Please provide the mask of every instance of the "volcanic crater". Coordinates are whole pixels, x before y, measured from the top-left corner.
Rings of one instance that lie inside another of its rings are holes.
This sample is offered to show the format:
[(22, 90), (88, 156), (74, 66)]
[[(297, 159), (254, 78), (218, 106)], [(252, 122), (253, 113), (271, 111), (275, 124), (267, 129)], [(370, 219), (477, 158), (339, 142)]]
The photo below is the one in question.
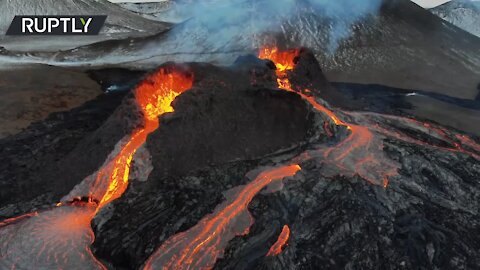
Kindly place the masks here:
[[(199, 63), (166, 63), (143, 77), (133, 91), (118, 97), (116, 105), (99, 114), (81, 110), (63, 116), (67, 119), (74, 119), (84, 112), (95, 125), (78, 130), (79, 136), (62, 153), (50, 153), (56, 147), (46, 147), (51, 160), (40, 167), (36, 155), (20, 155), (12, 166), (12, 179), (1, 179), (6, 183), (17, 181), (15, 185), (6, 185), (1, 194), (15, 194), (14, 198), (1, 197), (0, 216), (7, 219), (0, 223), (0, 269), (42, 269), (54, 265), (70, 269), (310, 269), (320, 266), (327, 269), (345, 268), (393, 269), (438, 268), (446, 265), (450, 268), (469, 269), (480, 267), (479, 206), (480, 145), (477, 138), (431, 123), (425, 123), (400, 115), (338, 110), (330, 107), (323, 99), (323, 95), (336, 95), (335, 88), (328, 83), (312, 53), (307, 49), (288, 50), (267, 46), (259, 50), (258, 56), (241, 56), (232, 67), (221, 67)], [(21, 194), (19, 186), (27, 185), (33, 180), (35, 187), (29, 195)], [(26, 138), (36, 133), (34, 125), (18, 136)], [(8, 151), (12, 153), (21, 146), (15, 144)], [(32, 241), (36, 243), (31, 249), (27, 248)]]

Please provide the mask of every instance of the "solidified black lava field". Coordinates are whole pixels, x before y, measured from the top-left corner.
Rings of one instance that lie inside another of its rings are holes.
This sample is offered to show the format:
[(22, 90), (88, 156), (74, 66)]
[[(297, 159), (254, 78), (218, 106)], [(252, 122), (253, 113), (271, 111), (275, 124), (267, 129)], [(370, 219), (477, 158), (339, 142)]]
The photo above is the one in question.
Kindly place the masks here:
[[(160, 116), (158, 128), (149, 134), (144, 145), (137, 150), (129, 166), (128, 187), (122, 196), (97, 211), (91, 223), (94, 235), (91, 255), (96, 258), (91, 265), (94, 270), (101, 264), (110, 269), (192, 269), (203, 267), (224, 269), (480, 269), (480, 146), (478, 138), (437, 124), (413, 119), (394, 109), (364, 110), (341, 110), (324, 102), (330, 99), (335, 105), (346, 101), (344, 94), (327, 81), (312, 53), (305, 49), (281, 51), (265, 51), (265, 55), (240, 57), (232, 67), (221, 67), (199, 63), (168, 63), (145, 75), (137, 72), (131, 73), (132, 80), (140, 82), (129, 91), (108, 93), (74, 110), (53, 114), (47, 119), (32, 125), (21, 133), (0, 140), (0, 221), (38, 210), (38, 216), (0, 223), (0, 242), (7, 243), (11, 228), (29, 228), (30, 222), (60, 211), (90, 209), (102, 198), (92, 198), (89, 202), (61, 201), (72, 189), (103, 166), (123, 138), (145, 126), (135, 95), (142, 84), (156, 85), (153, 78), (165, 70), (186, 70), (193, 75), (193, 86), (176, 97), (172, 104), (173, 111)], [(287, 244), (275, 256), (266, 256), (286, 224), (290, 230)], [(0, 258), (15, 258), (15, 252), (29, 254), (17, 243), (0, 244)], [(9, 269), (12, 263), (0, 262), (0, 269)], [(391, 102), (380, 98), (376, 103)]]

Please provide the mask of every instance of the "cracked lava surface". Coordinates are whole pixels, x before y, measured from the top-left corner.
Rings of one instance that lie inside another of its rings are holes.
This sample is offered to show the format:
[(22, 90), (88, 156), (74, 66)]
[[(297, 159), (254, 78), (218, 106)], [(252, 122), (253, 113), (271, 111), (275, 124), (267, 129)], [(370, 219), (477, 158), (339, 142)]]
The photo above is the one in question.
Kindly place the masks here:
[[(480, 147), (470, 138), (411, 119), (394, 116), (351, 112), (335, 112), (314, 97), (306, 94), (311, 90), (296, 91), (289, 79), (289, 72), (294, 70), (300, 50), (281, 51), (273, 46), (260, 49), (259, 58), (275, 62), (278, 88), (298, 94), (325, 118), (324, 129), (329, 138), (334, 136), (332, 129), (343, 129), (347, 135), (338, 142), (318, 146), (297, 157), (287, 164), (265, 168), (248, 184), (230, 190), (224, 202), (216, 207), (214, 211), (202, 219), (193, 227), (170, 237), (154, 252), (144, 265), (144, 269), (211, 269), (223, 254), (228, 244), (234, 237), (247, 235), (254, 221), (248, 210), (248, 205), (257, 194), (271, 184), (281, 182), (284, 178), (293, 177), (301, 170), (299, 164), (310, 159), (317, 159), (329, 165), (322, 173), (326, 176), (332, 176), (339, 173), (350, 176), (358, 176), (373, 184), (388, 187), (389, 179), (397, 174), (399, 164), (386, 156), (383, 150), (385, 138), (394, 138), (410, 143), (434, 147), (443, 151), (461, 152), (479, 159), (475, 153)], [(136, 129), (131, 134), (120, 141), (98, 172), (87, 178), (67, 195), (64, 201), (52, 209), (29, 214), (0, 222), (0, 269), (107, 269), (93, 255), (90, 248), (94, 238), (90, 223), (100, 209), (121, 196), (127, 189), (131, 163), (136, 150), (143, 145), (148, 135), (159, 127), (158, 117), (173, 110), (171, 103), (178, 95), (192, 87), (193, 75), (187, 72), (168, 69), (161, 69), (145, 79), (135, 90), (136, 101), (144, 117), (143, 126)], [(397, 122), (409, 127), (432, 135), (448, 142), (449, 146), (432, 145), (400, 132), (393, 132), (378, 124), (378, 118)], [(275, 256), (281, 253), (290, 236), (290, 227), (284, 226), (279, 238), (266, 255)], [(88, 197), (88, 201), (74, 200), (79, 197)]]

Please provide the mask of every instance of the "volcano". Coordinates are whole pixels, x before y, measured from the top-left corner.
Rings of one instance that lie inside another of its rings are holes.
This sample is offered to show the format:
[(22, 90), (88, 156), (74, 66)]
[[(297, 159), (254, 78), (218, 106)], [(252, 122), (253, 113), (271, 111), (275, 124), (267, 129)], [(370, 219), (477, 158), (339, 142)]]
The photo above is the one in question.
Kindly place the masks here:
[[(478, 138), (437, 124), (391, 114), (342, 110), (328, 104), (322, 97), (336, 90), (327, 80), (313, 52), (303, 48), (285, 50), (272, 45), (262, 47), (256, 55), (241, 56), (230, 66), (217, 66), (207, 63), (166, 63), (145, 75), (131, 92), (102, 97), (57, 119), (46, 119), (58, 124), (70, 122), (78, 137), (65, 141), (69, 134), (59, 125), (58, 140), (47, 143), (34, 135), (38, 128), (33, 126), (16, 136), (24, 139), (24, 144), (14, 144), (11, 137), (3, 141), (2, 170), (10, 173), (1, 179), (0, 215), (5, 219), (0, 222), (0, 269), (59, 268), (120, 269), (314, 269), (320, 266), (327, 269), (349, 268), (416, 269), (449, 268), (472, 269), (480, 267), (478, 230), (479, 206), (480, 145)], [(88, 127), (75, 125), (75, 119), (93, 123)], [(37, 155), (28, 150), (30, 146), (41, 150)]]

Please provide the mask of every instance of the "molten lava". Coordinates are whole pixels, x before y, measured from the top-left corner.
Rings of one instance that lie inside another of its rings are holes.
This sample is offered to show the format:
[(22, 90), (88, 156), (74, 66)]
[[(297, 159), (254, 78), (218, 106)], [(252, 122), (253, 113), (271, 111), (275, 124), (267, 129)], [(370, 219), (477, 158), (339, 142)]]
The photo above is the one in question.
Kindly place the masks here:
[(177, 234), (170, 238), (150, 257), (145, 265), (145, 270), (156, 269), (212, 269), (217, 259), (222, 256), (228, 242), (236, 236), (249, 234), (248, 233), (253, 221), (248, 210), (248, 206), (253, 198), (264, 188), (273, 182), (280, 181), (284, 178), (294, 176), (301, 168), (297, 165), (291, 165), (267, 170), (262, 172), (251, 182), (245, 186), (234, 189), (235, 198), (217, 207), (214, 213), (204, 218), (196, 225), (187, 231)]
[[(349, 112), (341, 112), (341, 116), (348, 116), (349, 121), (344, 121), (309, 93), (308, 88), (301, 92), (294, 91), (288, 75), (295, 69), (295, 63), (300, 54), (300, 50), (281, 51), (277, 48), (267, 47), (260, 50), (259, 57), (275, 62), (278, 88), (296, 93), (325, 117), (323, 128), (330, 139), (338, 138), (337, 130), (342, 129), (349, 134), (335, 145), (322, 145), (299, 156), (295, 164), (265, 170), (247, 185), (234, 188), (228, 192), (227, 200), (192, 228), (171, 237), (158, 248), (146, 262), (145, 269), (210, 269), (223, 254), (230, 240), (237, 236), (248, 234), (253, 221), (247, 207), (259, 192), (271, 184), (280, 183), (283, 178), (293, 176), (301, 169), (298, 164), (307, 159), (321, 158), (328, 166), (322, 166), (322, 172), (326, 177), (341, 174), (352, 176), (357, 175), (370, 182), (387, 187), (389, 177), (396, 175), (399, 165), (385, 156), (383, 149), (383, 139), (387, 137), (395, 138), (408, 142), (466, 154), (479, 158), (475, 151), (480, 151), (479, 145), (468, 137), (410, 119), (393, 116)], [(136, 152), (146, 141), (147, 136), (159, 127), (159, 116), (174, 111), (171, 104), (174, 99), (193, 85), (193, 74), (169, 68), (164, 68), (146, 78), (135, 90), (135, 99), (143, 117), (143, 125), (121, 140), (97, 173), (87, 179), (69, 194), (68, 199), (50, 210), (32, 213), (0, 222), (0, 269), (106, 269), (94, 256), (89, 248), (95, 237), (89, 224), (100, 209), (122, 195), (128, 187), (130, 168)], [(397, 131), (391, 131), (377, 123), (392, 120), (446, 142), (447, 147), (432, 145)], [(266, 256), (277, 256), (289, 241), (290, 229), (286, 224), (277, 240)]]
[[(262, 59), (270, 60), (275, 63), (278, 87), (283, 90), (294, 92), (298, 94), (316, 110), (328, 116), (331, 122), (337, 126), (342, 126), (351, 132), (347, 139), (346, 139), (337, 146), (322, 150), (325, 162), (330, 163), (335, 167), (346, 172), (348, 174), (357, 174), (369, 182), (381, 185), (385, 187), (388, 185), (388, 177), (396, 174), (397, 166), (394, 162), (389, 161), (380, 155), (379, 157), (374, 157), (375, 152), (381, 152), (381, 149), (373, 149), (382, 145), (374, 136), (370, 130), (366, 127), (347, 123), (341, 120), (334, 112), (318, 102), (315, 97), (309, 96), (300, 92), (294, 91), (290, 82), (288, 71), (295, 70), (296, 60), (299, 56), (301, 51), (297, 49), (292, 50), (282, 51), (275, 47), (265, 47), (260, 49), (258, 57)], [(330, 137), (333, 135), (328, 125), (324, 125), (325, 132)], [(305, 89), (306, 94), (311, 90)]]
[(293, 70), (295, 66), (295, 60), (298, 56), (301, 51), (297, 49), (285, 51), (281, 51), (275, 47), (265, 47), (260, 50), (258, 57), (261, 59), (266, 59), (270, 60), (275, 63), (276, 69), (277, 81), (279, 88), (290, 91), (293, 91), (292, 86), (288, 78), (288, 71)]
[(284, 226), (277, 240), (272, 246), (269, 250), (266, 256), (275, 256), (281, 253), (284, 247), (286, 246), (290, 236), (290, 227), (289, 229), (288, 225), (284, 225)]
[[(90, 247), (94, 240), (94, 235), (90, 225), (98, 210), (107, 204), (121, 196), (127, 188), (131, 163), (134, 155), (138, 148), (144, 144), (149, 134), (158, 128), (159, 124), (158, 118), (165, 113), (173, 112), (172, 102), (178, 95), (192, 87), (193, 83), (193, 77), (190, 73), (164, 68), (146, 78), (144, 82), (138, 86), (135, 92), (136, 102), (143, 115), (143, 126), (134, 130), (132, 134), (117, 144), (116, 148), (98, 172), (93, 183), (88, 184), (89, 188), (88, 195), (82, 194), (73, 195), (80, 191), (73, 189), (71, 199), (64, 203), (58, 203), (56, 207), (47, 211), (29, 214), (16, 218), (0, 222), (0, 269), (106, 269), (94, 256), (91, 252)], [(88, 177), (83, 182), (88, 183), (92, 177)], [(102, 198), (98, 202), (95, 198)]]
[(79, 265), (83, 269), (106, 269), (94, 256), (90, 250), (90, 246), (94, 240), (93, 232), (90, 226), (90, 223), (96, 212), (96, 204), (79, 207), (75, 206), (68, 206), (56, 207), (50, 210), (19, 218), (11, 221), (0, 229), (0, 269), (78, 269)]
[[(324, 162), (331, 164), (330, 172), (326, 171), (326, 176), (337, 175), (339, 170), (348, 175), (358, 175), (367, 181), (387, 187), (389, 177), (397, 175), (399, 165), (384, 155), (383, 150), (383, 138), (391, 137), (414, 144), (427, 146), (450, 152), (457, 152), (469, 155), (479, 160), (480, 156), (474, 152), (479, 151), (480, 147), (475, 141), (464, 135), (455, 134), (455, 139), (451, 139), (446, 130), (413, 119), (384, 115), (374, 115), (386, 120), (393, 119), (397, 122), (404, 122), (426, 134), (429, 134), (453, 146), (443, 147), (424, 142), (398, 132), (393, 132), (381, 127), (373, 120), (359, 113), (351, 113), (343, 112), (364, 125), (347, 123), (339, 118), (334, 112), (318, 102), (315, 97), (306, 95), (301, 92), (294, 91), (289, 79), (289, 72), (295, 69), (296, 60), (301, 50), (292, 50), (282, 51), (275, 47), (265, 47), (259, 50), (259, 58), (271, 60), (275, 63), (278, 87), (283, 90), (295, 92), (316, 109), (324, 114), (337, 126), (342, 126), (350, 131), (350, 135), (338, 145), (325, 149), (320, 149), (317, 153), (324, 157)], [(332, 132), (328, 125), (323, 124), (326, 134), (331, 138)], [(304, 89), (304, 93), (310, 93), (309, 89)]]
[[(282, 51), (275, 47), (265, 47), (260, 50), (258, 56), (261, 59), (269, 60), (273, 62), (276, 67), (276, 71), (278, 87), (283, 90), (295, 92), (292, 87), (292, 85), (288, 77), (288, 71), (294, 70), (296, 64), (295, 62), (301, 51), (297, 49)], [(333, 112), (329, 110), (324, 106), (318, 104), (314, 98), (303, 94), (299, 92), (296, 92), (298, 94), (312, 105), (316, 109), (328, 115), (333, 122), (337, 125), (343, 125), (349, 127), (345, 123), (338, 118)]]
[(187, 72), (184, 72), (163, 68), (146, 78), (137, 88), (135, 92), (136, 101), (142, 112), (144, 117), (144, 127), (135, 130), (116, 156), (99, 170), (93, 191), (103, 187), (105, 182), (109, 184), (100, 202), (101, 207), (118, 198), (124, 193), (128, 185), (128, 181), (131, 163), (136, 150), (145, 143), (147, 136), (152, 132), (158, 128), (159, 124), (158, 118), (165, 113), (173, 112), (174, 110), (171, 104), (176, 97), (185, 91), (191, 88), (193, 84), (193, 75)]

